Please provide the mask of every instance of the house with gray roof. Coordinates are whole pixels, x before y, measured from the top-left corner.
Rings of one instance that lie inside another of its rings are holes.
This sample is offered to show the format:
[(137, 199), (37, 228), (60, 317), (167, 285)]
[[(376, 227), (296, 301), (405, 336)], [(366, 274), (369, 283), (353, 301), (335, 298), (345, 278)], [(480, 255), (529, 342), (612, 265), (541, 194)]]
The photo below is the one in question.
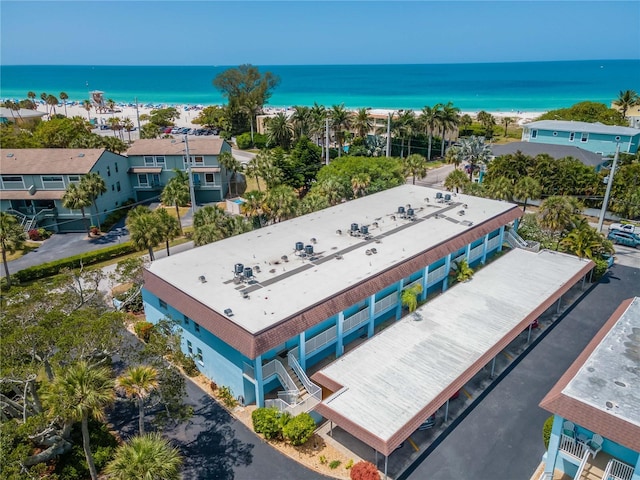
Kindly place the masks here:
[(594, 123), (559, 120), (540, 120), (523, 125), (522, 141), (526, 142), (573, 146), (578, 146), (583, 149), (608, 157), (613, 156), (616, 149), (616, 144), (620, 144), (620, 152), (634, 154), (638, 151), (638, 147), (640, 140), (640, 130), (630, 127), (610, 125), (605, 125), (601, 123)]
[(29, 121), (40, 120), (44, 116), (48, 114), (35, 110), (21, 108), (17, 110), (13, 110), (9, 108), (5, 107), (0, 107), (0, 123), (24, 123)]
[(508, 155), (512, 155), (520, 152), (526, 156), (535, 157), (542, 154), (548, 155), (555, 159), (559, 159), (571, 157), (581, 161), (584, 165), (593, 167), (598, 171), (608, 160), (603, 158), (601, 154), (595, 153), (576, 146), (561, 145), (557, 144), (536, 143), (521, 141), (498, 145), (492, 145), (490, 147), (494, 157)]

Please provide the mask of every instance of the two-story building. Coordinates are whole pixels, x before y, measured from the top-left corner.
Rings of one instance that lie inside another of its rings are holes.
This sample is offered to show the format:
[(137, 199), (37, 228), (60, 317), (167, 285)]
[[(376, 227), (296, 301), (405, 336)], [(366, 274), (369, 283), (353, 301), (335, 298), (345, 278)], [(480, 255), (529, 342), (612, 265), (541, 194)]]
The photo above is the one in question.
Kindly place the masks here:
[(634, 154), (638, 151), (638, 146), (640, 142), (640, 130), (631, 127), (608, 125), (598, 123), (558, 120), (540, 120), (523, 125), (522, 141), (536, 143), (573, 146), (578, 146), (583, 149), (608, 157), (614, 156), (616, 145), (620, 144), (620, 152)]
[(106, 216), (132, 197), (127, 158), (103, 149), (1, 149), (0, 154), (0, 210), (16, 215), (26, 229), (38, 226), (57, 232), (86, 230), (81, 211), (65, 208), (61, 199), (70, 183), (78, 183), (83, 175), (95, 173), (101, 176), (105, 182), (107, 191), (96, 199), (95, 204), (85, 209), (85, 215), (95, 225), (104, 220)]
[(545, 469), (543, 479), (573, 479), (636, 480), (640, 478), (640, 296), (624, 301), (542, 401), (540, 406), (554, 414), (553, 426), (545, 459)]
[(227, 171), (219, 164), (219, 157), (222, 152), (231, 152), (231, 147), (224, 139), (207, 137), (187, 138), (182, 139), (142, 139), (135, 141), (126, 153), (129, 160), (129, 172), (132, 176), (131, 183), (136, 201), (140, 202), (158, 199), (165, 185), (175, 174), (175, 170), (191, 172), (196, 202), (200, 204), (223, 201), (227, 192)]

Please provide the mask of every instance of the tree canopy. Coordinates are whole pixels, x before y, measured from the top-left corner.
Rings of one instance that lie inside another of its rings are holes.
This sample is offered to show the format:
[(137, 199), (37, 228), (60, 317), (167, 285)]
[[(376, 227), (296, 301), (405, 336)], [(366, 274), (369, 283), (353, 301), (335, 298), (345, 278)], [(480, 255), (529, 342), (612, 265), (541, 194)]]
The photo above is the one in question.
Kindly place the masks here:
[(610, 108), (604, 104), (596, 102), (585, 101), (575, 104), (571, 107), (554, 110), (547, 112), (539, 117), (538, 120), (572, 120), (592, 123), (597, 122), (609, 125), (619, 125), (628, 126), (628, 123), (621, 111)]

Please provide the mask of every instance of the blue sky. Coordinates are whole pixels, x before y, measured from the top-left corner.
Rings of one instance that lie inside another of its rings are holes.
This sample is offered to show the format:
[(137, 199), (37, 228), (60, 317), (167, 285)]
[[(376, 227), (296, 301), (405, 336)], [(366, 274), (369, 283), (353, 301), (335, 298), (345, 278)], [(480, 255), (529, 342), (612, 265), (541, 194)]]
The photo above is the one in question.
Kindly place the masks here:
[(0, 0), (0, 63), (6, 65), (237, 65), (245, 63), (261, 65), (501, 62), (548, 60), (640, 59), (640, 1), (590, 1), (407, 1), (232, 1), (68, 1)]

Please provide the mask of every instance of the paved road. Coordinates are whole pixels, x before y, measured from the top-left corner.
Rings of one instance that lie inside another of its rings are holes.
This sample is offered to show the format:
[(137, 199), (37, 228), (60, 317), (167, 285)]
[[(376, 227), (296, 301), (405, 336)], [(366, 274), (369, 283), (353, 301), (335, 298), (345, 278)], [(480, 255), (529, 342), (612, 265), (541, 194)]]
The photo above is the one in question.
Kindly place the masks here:
[(425, 454), (424, 460), (400, 478), (407, 479), (449, 480), (459, 478), (481, 480), (528, 480), (539, 464), (544, 451), (542, 440), (542, 424), (551, 414), (539, 407), (539, 403), (623, 300), (640, 294), (640, 251), (633, 262), (637, 268), (616, 264), (601, 282), (591, 287), (580, 301), (534, 344), (531, 351), (500, 377), (501, 381), (480, 400), (466, 417), (462, 417)]

